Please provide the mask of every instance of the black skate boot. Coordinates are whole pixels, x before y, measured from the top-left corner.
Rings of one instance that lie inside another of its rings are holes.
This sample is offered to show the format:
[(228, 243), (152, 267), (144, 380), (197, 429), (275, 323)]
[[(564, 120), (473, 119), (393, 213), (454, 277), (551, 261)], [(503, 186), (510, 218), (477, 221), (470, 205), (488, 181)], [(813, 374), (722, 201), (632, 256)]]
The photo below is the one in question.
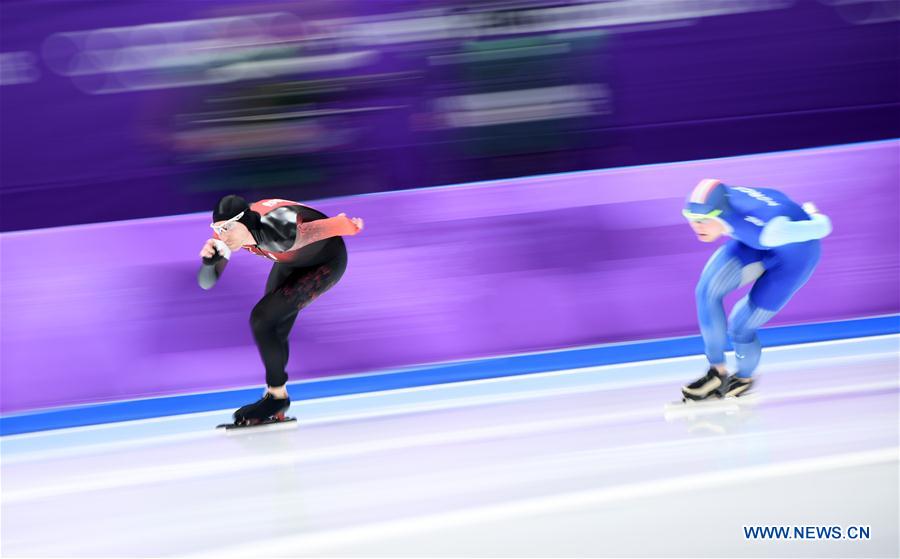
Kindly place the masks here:
[(739, 377), (736, 375), (729, 375), (719, 390), (722, 397), (741, 397), (748, 393), (751, 389), (754, 382), (752, 377), (745, 378)]
[(234, 412), (233, 416), (235, 425), (240, 426), (256, 425), (262, 423), (282, 421), (286, 419), (283, 413), (290, 407), (290, 398), (279, 399), (274, 397), (271, 393), (267, 392), (262, 398), (254, 403), (243, 406)]
[(684, 401), (694, 401), (705, 400), (711, 398), (718, 398), (722, 396), (719, 391), (724, 384), (726, 380), (725, 376), (719, 374), (716, 368), (710, 367), (707, 373), (702, 377), (682, 388), (683, 397)]

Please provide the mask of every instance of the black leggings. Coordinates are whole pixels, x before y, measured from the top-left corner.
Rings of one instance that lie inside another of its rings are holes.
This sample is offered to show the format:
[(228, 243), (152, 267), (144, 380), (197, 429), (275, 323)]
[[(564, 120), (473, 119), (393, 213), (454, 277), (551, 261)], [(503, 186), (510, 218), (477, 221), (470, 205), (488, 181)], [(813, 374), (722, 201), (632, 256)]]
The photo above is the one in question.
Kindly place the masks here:
[(338, 250), (331, 251), (330, 258), (314, 265), (300, 267), (278, 263), (274, 264), (267, 281), (266, 293), (251, 312), (250, 322), (252, 331), (266, 370), (266, 385), (279, 388), (287, 382), (288, 376), (285, 370), (289, 355), (288, 336), (300, 311), (320, 295), (335, 285), (343, 275), (347, 262), (346, 250), (341, 245)]

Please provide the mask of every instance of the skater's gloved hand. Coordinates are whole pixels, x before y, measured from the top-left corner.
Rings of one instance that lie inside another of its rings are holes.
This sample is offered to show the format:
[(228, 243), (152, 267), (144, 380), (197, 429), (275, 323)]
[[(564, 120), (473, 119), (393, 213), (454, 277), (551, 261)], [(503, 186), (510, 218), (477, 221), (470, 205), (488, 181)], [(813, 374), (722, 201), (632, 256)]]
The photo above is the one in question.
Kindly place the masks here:
[(832, 229), (832, 225), (829, 217), (826, 215), (820, 212), (816, 205), (811, 202), (806, 202), (802, 204), (802, 208), (807, 214), (812, 222), (815, 223), (818, 228), (818, 232), (814, 238), (823, 238), (831, 233)]
[(364, 227), (364, 222), (362, 218), (348, 218), (345, 213), (341, 213), (336, 217), (341, 218), (346, 221), (346, 233), (342, 234), (350, 236), (355, 235), (362, 231)]
[(207, 240), (199, 254), (203, 259), (205, 264), (212, 264), (222, 259), (223, 258), (227, 260), (230, 259), (231, 254), (231, 250), (222, 240), (212, 238)]

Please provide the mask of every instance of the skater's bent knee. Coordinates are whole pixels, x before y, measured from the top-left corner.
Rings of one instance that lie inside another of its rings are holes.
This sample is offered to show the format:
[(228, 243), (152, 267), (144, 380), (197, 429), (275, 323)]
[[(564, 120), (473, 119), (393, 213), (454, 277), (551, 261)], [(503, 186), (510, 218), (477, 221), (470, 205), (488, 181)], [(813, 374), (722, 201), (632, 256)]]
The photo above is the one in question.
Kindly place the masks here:
[(742, 343), (752, 343), (756, 338), (756, 331), (743, 328), (728, 328), (728, 335), (732, 340), (733, 342)]
[(255, 332), (269, 331), (277, 327), (278, 321), (263, 309), (259, 307), (255, 307), (251, 313), (250, 318), (250, 323), (251, 329)]
[(711, 289), (710, 282), (702, 281), (695, 287), (695, 294), (696, 300), (706, 302), (710, 304), (720, 302), (723, 300), (725, 294), (716, 292)]

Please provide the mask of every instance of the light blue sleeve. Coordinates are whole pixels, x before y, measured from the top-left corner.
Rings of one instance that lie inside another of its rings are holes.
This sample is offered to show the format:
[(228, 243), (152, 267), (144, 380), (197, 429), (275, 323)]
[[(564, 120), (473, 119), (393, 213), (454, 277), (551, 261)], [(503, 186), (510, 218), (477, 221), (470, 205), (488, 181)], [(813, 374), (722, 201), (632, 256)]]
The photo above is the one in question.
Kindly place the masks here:
[(807, 221), (790, 221), (787, 217), (781, 216), (772, 219), (763, 227), (759, 239), (760, 244), (767, 247), (772, 247), (824, 238), (832, 232), (831, 220), (826, 216), (821, 214), (815, 214)]

